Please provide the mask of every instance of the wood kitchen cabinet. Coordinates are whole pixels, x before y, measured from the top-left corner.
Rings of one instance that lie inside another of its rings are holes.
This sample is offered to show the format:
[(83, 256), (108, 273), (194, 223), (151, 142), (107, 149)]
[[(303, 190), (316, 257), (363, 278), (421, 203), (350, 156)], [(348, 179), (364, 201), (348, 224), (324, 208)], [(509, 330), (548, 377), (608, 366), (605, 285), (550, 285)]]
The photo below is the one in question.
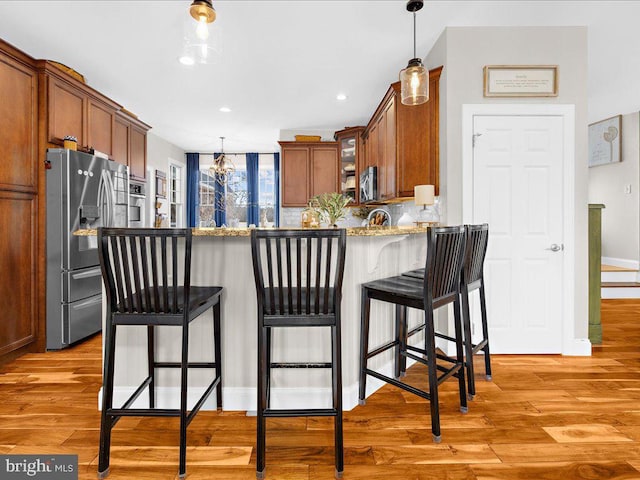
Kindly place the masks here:
[(430, 91), (430, 100), (424, 104), (416, 106), (402, 105), (400, 99), (400, 81), (390, 86), (363, 133), (365, 158), (363, 162), (364, 166), (376, 166), (378, 179), (378, 197), (380, 201), (389, 201), (414, 196), (414, 185), (433, 184), (438, 195), (439, 189), (439, 80), (442, 67), (429, 71)]
[(0, 145), (0, 230), (3, 234), (0, 239), (0, 298), (0, 363), (26, 352), (37, 350), (42, 312), (39, 307), (41, 295), (38, 287), (42, 278), (42, 263), (38, 260), (43, 251), (38, 248), (41, 238), (39, 230), (38, 161), (38, 78), (33, 59), (0, 40), (0, 92), (4, 93), (0, 107), (0, 130), (3, 140)]
[(338, 143), (339, 164), (340, 192), (344, 195), (350, 198), (350, 205), (359, 205), (359, 176), (363, 154), (363, 148), (362, 133), (365, 127), (360, 126), (358, 127), (349, 127), (335, 133), (335, 138)]
[(146, 162), (147, 158), (146, 147), (146, 140), (147, 132), (150, 127), (136, 118), (131, 116), (124, 112), (118, 111), (115, 117), (113, 141), (113, 159), (118, 162), (129, 166), (129, 172), (130, 178), (141, 181), (144, 181), (146, 177)]
[(338, 142), (286, 142), (279, 142), (282, 150), (282, 207), (301, 206), (306, 206), (310, 198), (321, 193), (338, 191)]
[(63, 138), (69, 135), (77, 138), (79, 149), (84, 150), (91, 148), (106, 154), (113, 159), (113, 143), (115, 114), (121, 107), (114, 102), (66, 74), (48, 62), (43, 62), (43, 68), (45, 72), (44, 82), (48, 82), (48, 142), (55, 145), (62, 145)]

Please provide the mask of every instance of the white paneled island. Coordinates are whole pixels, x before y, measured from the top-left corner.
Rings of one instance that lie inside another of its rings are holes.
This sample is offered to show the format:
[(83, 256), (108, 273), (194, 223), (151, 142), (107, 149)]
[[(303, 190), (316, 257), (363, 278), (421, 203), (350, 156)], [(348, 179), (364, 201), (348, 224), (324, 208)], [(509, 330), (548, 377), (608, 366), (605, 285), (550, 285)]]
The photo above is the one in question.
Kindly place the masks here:
[[(257, 306), (251, 256), (250, 230), (246, 229), (193, 229), (192, 285), (223, 286), (222, 310), (223, 410), (256, 410), (257, 350)], [(360, 332), (360, 285), (365, 282), (386, 277), (424, 266), (426, 255), (426, 228), (377, 227), (377, 228), (348, 228), (342, 307), (343, 397), (345, 411), (357, 406)], [(330, 369), (277, 369), (272, 371), (272, 407), (277, 408), (321, 408), (331, 406)], [(116, 353), (114, 403), (124, 402), (146, 376), (146, 327), (118, 328)], [(308, 328), (275, 330), (273, 340), (273, 361), (298, 361), (321, 362), (330, 360), (330, 329)], [(213, 360), (212, 312), (208, 311), (190, 324), (190, 361)], [(392, 305), (373, 301), (371, 307), (370, 348), (392, 339), (394, 325)], [(156, 396), (159, 407), (176, 407), (179, 397), (179, 371), (158, 370)], [(159, 327), (156, 334), (158, 360), (169, 361), (179, 359), (180, 337), (178, 327)], [(192, 405), (208, 383), (210, 372), (203, 370), (191, 370), (189, 376), (189, 395)], [(392, 355), (390, 351), (370, 361), (370, 366), (392, 376)], [(368, 377), (368, 393), (380, 387), (381, 382)], [(409, 312), (410, 327), (420, 320), (419, 312)], [(215, 400), (212, 394), (204, 408), (214, 408)], [(143, 393), (137, 401), (146, 406), (147, 399)]]

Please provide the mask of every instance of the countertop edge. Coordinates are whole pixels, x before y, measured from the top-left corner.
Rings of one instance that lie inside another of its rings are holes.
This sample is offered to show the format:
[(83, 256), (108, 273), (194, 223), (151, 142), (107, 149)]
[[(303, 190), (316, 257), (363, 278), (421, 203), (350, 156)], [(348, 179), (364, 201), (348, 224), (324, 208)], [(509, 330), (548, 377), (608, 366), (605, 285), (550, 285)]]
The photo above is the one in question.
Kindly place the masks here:
[[(347, 236), (387, 236), (400, 235), (419, 234), (427, 232), (427, 227), (423, 226), (399, 227), (393, 226), (391, 227), (352, 227), (346, 228)], [(249, 237), (252, 229), (246, 228), (193, 228), (192, 233), (194, 237)], [(73, 232), (74, 236), (93, 236), (97, 235), (97, 229), (80, 229)]]

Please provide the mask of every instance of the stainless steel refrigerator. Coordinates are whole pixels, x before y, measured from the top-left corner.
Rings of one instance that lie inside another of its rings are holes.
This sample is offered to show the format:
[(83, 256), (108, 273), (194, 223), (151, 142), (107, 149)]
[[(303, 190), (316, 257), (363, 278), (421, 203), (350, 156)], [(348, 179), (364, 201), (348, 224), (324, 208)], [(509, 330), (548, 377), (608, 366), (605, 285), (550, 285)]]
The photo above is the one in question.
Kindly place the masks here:
[(47, 349), (60, 349), (101, 330), (102, 302), (102, 291), (101, 274), (95, 236), (74, 236), (73, 232), (81, 228), (97, 228), (101, 226), (127, 227), (129, 186), (128, 167), (109, 160), (80, 152), (62, 149), (50, 149), (47, 153), (46, 187), (47, 203), (47, 315)]

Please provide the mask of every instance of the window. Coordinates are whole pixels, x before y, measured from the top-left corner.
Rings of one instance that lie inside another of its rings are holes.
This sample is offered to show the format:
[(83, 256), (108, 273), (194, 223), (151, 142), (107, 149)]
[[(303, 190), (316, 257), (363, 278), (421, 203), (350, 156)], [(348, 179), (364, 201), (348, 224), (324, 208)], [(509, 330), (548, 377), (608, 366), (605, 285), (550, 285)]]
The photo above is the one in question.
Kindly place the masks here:
[(170, 219), (170, 227), (179, 227), (183, 225), (182, 219), (183, 215), (183, 190), (182, 183), (183, 181), (182, 166), (171, 163), (169, 170), (169, 183)]
[(259, 190), (258, 194), (259, 204), (259, 217), (261, 224), (266, 221), (268, 226), (272, 226), (276, 224), (276, 218), (275, 214), (276, 208), (276, 190), (275, 186), (277, 181), (275, 177), (274, 155), (270, 154), (260, 154), (258, 162), (258, 180)]
[[(213, 160), (213, 155), (203, 153), (200, 157), (199, 188), (199, 203), (197, 223), (200, 227), (208, 227), (224, 225), (234, 227), (245, 227), (251, 224), (259, 225), (265, 223), (271, 225), (276, 225), (276, 179), (274, 154), (259, 154), (258, 159), (258, 191), (256, 195), (250, 194), (247, 167), (247, 154), (227, 154), (227, 158), (231, 160), (235, 167), (235, 171), (224, 185), (216, 185), (216, 179), (208, 172)], [(257, 204), (255, 208), (250, 203), (250, 198), (257, 198)]]

